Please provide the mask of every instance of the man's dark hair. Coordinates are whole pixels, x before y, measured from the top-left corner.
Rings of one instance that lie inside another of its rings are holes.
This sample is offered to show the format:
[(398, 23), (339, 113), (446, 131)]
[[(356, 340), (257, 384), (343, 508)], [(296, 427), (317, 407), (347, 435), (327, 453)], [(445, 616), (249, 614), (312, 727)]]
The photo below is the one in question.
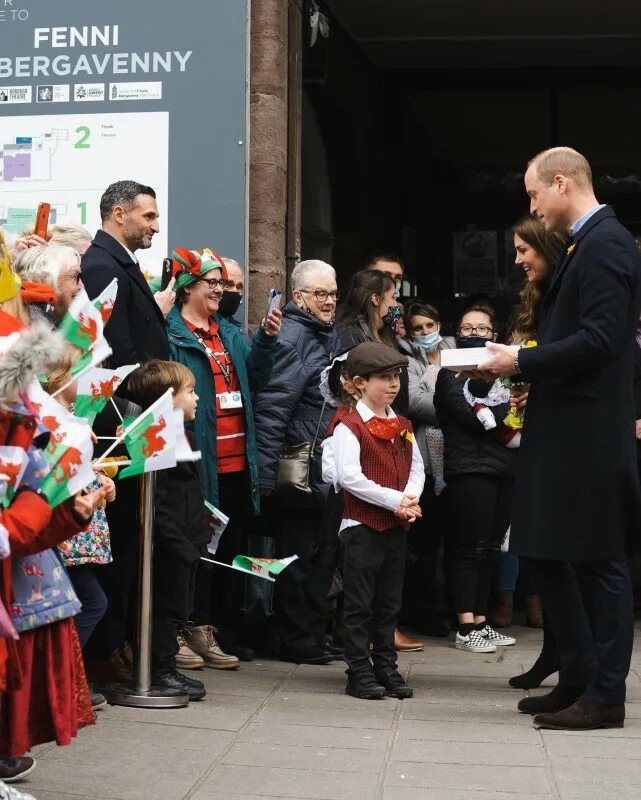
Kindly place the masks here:
[(106, 189), (101, 198), (100, 203), (100, 211), (101, 219), (103, 223), (109, 218), (115, 206), (120, 205), (128, 210), (133, 204), (137, 196), (142, 195), (148, 195), (155, 199), (156, 195), (154, 189), (150, 187), (131, 180), (122, 180), (112, 184)]
[(400, 266), (405, 274), (405, 266), (403, 260), (398, 254), (391, 252), (373, 252), (367, 259), (365, 265), (365, 269), (372, 269), (375, 265), (381, 261), (397, 262)]

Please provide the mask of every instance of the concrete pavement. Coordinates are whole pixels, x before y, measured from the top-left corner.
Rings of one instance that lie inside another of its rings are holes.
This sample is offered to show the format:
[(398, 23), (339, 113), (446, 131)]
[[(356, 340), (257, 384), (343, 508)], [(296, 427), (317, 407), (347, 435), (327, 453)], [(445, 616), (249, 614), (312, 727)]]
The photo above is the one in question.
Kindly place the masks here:
[(273, 797), (299, 800), (637, 800), (641, 795), (641, 632), (639, 628), (629, 683), (628, 719), (624, 729), (576, 734), (534, 731), (530, 717), (516, 713), (516, 703), (523, 693), (508, 687), (506, 678), (530, 666), (539, 650), (540, 633), (516, 626), (517, 645), (487, 657), (456, 651), (443, 640), (427, 639), (425, 652), (402, 655), (400, 665), (416, 692), (412, 700), (359, 701), (344, 695), (344, 666), (339, 662), (327, 667), (298, 666), (265, 659), (242, 665), (238, 672), (204, 671), (190, 674), (206, 681), (208, 698), (179, 711), (147, 711), (112, 707), (99, 713), (97, 726), (83, 730), (70, 748), (47, 746), (37, 749), (38, 768), (20, 787), (40, 800), (268, 800)]

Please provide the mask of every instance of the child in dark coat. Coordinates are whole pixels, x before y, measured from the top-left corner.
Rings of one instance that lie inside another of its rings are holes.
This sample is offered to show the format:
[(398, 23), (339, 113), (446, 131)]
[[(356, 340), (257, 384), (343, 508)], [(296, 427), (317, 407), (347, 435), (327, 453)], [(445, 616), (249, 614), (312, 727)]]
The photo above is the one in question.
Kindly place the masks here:
[[(206, 693), (203, 682), (189, 678), (176, 670), (176, 658), (179, 648), (178, 638), (185, 627), (193, 609), (196, 568), (210, 538), (205, 512), (201, 472), (198, 462), (185, 460), (172, 468), (156, 472), (153, 574), (152, 684), (159, 687), (180, 690), (193, 700), (202, 699)], [(128, 393), (142, 408), (147, 408), (170, 388), (174, 390), (173, 398), (174, 408), (183, 409), (185, 422), (194, 421), (198, 401), (193, 373), (183, 365), (175, 362), (152, 360), (130, 375), (128, 382)]]

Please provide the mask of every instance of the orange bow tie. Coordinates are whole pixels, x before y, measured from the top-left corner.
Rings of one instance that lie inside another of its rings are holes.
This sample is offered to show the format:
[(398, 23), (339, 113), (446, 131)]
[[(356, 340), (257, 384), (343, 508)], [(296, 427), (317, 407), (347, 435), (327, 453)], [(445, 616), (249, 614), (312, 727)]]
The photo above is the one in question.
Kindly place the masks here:
[(365, 423), (370, 433), (378, 438), (390, 441), (401, 433), (401, 426), (397, 417), (389, 418), (373, 417)]

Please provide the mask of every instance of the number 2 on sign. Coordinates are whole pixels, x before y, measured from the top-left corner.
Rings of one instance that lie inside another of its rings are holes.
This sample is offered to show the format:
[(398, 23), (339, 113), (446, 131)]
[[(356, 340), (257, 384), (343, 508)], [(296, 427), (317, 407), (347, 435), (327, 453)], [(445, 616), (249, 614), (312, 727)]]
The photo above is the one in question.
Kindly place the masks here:
[(81, 135), (78, 140), (74, 145), (74, 149), (89, 149), (91, 145), (89, 144), (90, 130), (88, 127), (83, 125), (76, 128), (75, 132)]

